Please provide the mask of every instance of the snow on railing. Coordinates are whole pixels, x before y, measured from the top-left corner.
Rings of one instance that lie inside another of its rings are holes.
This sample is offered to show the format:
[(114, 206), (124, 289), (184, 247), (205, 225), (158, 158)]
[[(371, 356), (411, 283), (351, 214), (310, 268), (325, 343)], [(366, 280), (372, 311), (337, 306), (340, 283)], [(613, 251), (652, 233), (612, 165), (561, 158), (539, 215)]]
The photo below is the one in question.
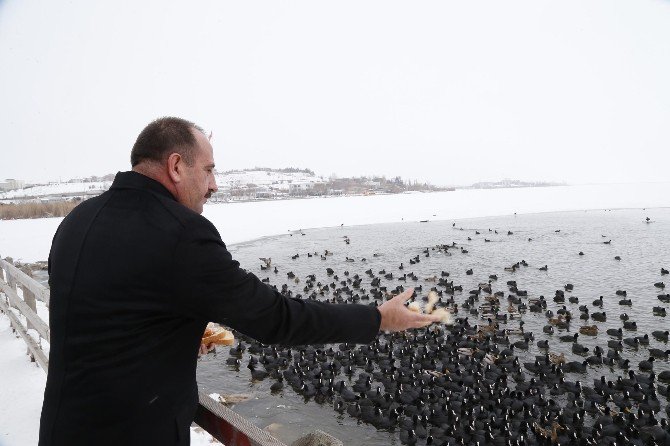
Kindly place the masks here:
[(48, 356), (42, 348), (42, 340), (49, 342), (50, 338), (50, 331), (47, 323), (37, 314), (36, 299), (42, 301), (48, 306), (50, 296), (49, 290), (8, 261), (0, 259), (0, 290), (6, 298), (0, 298), (0, 310), (9, 317), (13, 331), (23, 338), (28, 348), (27, 353), (33, 362), (37, 362), (40, 367), (46, 372), (48, 371)]

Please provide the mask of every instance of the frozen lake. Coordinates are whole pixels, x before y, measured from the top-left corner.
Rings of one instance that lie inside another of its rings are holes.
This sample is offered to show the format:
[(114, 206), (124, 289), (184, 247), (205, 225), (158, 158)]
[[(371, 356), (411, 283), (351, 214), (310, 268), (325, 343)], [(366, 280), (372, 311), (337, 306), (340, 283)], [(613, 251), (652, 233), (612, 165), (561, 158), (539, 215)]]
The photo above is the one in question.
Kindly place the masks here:
[[(460, 308), (457, 317), (469, 317), (472, 324), (487, 324), (486, 319), (463, 308), (470, 291), (494, 274), (499, 278), (491, 282), (493, 292), (502, 291), (505, 296), (512, 294), (506, 285), (507, 280), (516, 280), (520, 289), (529, 293), (520, 300), (525, 304), (543, 294), (552, 313), (564, 307), (572, 313), (573, 320), (568, 328), (546, 334), (542, 331), (549, 318), (543, 313), (526, 312), (520, 319), (500, 323), (500, 329), (518, 329), (522, 320), (525, 331), (535, 334), (527, 349), (514, 352), (521, 363), (534, 361), (535, 356), (548, 352), (565, 355), (567, 361), (584, 361), (585, 355), (572, 354), (570, 342), (560, 342), (558, 337), (579, 332), (579, 326), (598, 324), (598, 336), (580, 336), (578, 341), (592, 351), (598, 345), (607, 349), (607, 329), (623, 327), (619, 315), (626, 312), (637, 325), (637, 331), (624, 330), (623, 338), (650, 335), (649, 347), (624, 348), (620, 357), (630, 360), (630, 368), (638, 373), (638, 362), (649, 358), (649, 348), (669, 349), (667, 343), (653, 339), (651, 331), (670, 328), (667, 318), (653, 315), (652, 307), (661, 306), (670, 310), (670, 305), (657, 300), (657, 295), (666, 292), (653, 285), (664, 279), (659, 271), (670, 266), (670, 209), (624, 209), (544, 213), (456, 220), (453, 227), (451, 221), (393, 223), (307, 230), (301, 235), (282, 235), (235, 245), (231, 250), (242, 266), (280, 288), (284, 286), (295, 295), (308, 296), (304, 289), (307, 275), (314, 274), (318, 282), (340, 286), (340, 281), (357, 276), (363, 279), (355, 293), (360, 296), (369, 295), (371, 278), (364, 271), (371, 269), (389, 291), (398, 286), (423, 286), (416, 299), (421, 300), (435, 283), (425, 279), (449, 272), (449, 279), (464, 289), (455, 293), (453, 300)], [(198, 369), (199, 385), (208, 392), (249, 394), (252, 399), (236, 405), (234, 409), (263, 427), (275, 422), (276, 434), (288, 443), (317, 426), (351, 445), (376, 445), (399, 444), (398, 432), (379, 431), (372, 425), (333, 410), (333, 398), (320, 403), (305, 398), (286, 385), (282, 391), (272, 394), (269, 389), (274, 380), (268, 377), (263, 382), (252, 382), (247, 364), (251, 355), (244, 353), (239, 370), (226, 364), (229, 355), (225, 349), (216, 355), (202, 359)], [(602, 376), (615, 381), (617, 376), (627, 377), (626, 370), (602, 365), (589, 367), (585, 373), (567, 374), (565, 380), (580, 380), (586, 387)], [(586, 305), (591, 312), (606, 311), (607, 321), (580, 320), (580, 305)], [(261, 271), (259, 257), (271, 257), (279, 272)], [(565, 293), (565, 303), (553, 302), (554, 294), (570, 282), (575, 288)], [(616, 290), (625, 290), (633, 305), (620, 306)], [(363, 367), (358, 367), (351, 378), (342, 373), (335, 378), (353, 384)], [(670, 368), (667, 359), (655, 361), (656, 374)], [(512, 272), (504, 269), (523, 260), (529, 265)], [(453, 243), (457, 245), (447, 253), (430, 248)], [(419, 280), (400, 280), (399, 276), (412, 272)], [(549, 349), (538, 349), (536, 341), (549, 341)], [(501, 298), (502, 313), (507, 313), (508, 299)], [(382, 270), (395, 276), (389, 281), (378, 273)], [(289, 271), (301, 280), (299, 284), (287, 278)], [(602, 309), (591, 304), (603, 295)], [(324, 259), (320, 256), (326, 249), (334, 254)], [(332, 267), (339, 281), (325, 272)], [(522, 376), (526, 382), (535, 375), (525, 372)], [(667, 400), (660, 396), (663, 416)], [(378, 381), (373, 381), (372, 388), (385, 387)], [(368, 304), (376, 300), (363, 298), (359, 303)], [(421, 260), (415, 265), (409, 261), (416, 256)], [(330, 299), (334, 295), (326, 294), (318, 299)], [(564, 406), (567, 400), (555, 397)], [(577, 298), (578, 302), (570, 303), (569, 297)], [(510, 336), (513, 343), (521, 336)], [(512, 389), (518, 383), (510, 381)], [(477, 309), (483, 300), (473, 306)], [(546, 265), (547, 271), (538, 270)]]
[[(292, 230), (324, 227), (427, 220), (445, 220), (503, 215), (593, 209), (606, 209), (670, 207), (670, 183), (658, 183), (617, 184), (508, 189), (464, 189), (451, 192), (324, 198), (205, 205), (204, 215), (216, 225), (225, 243), (232, 244), (271, 235), (285, 234)], [(62, 218), (0, 221), (0, 255), (29, 262), (47, 259), (52, 237)]]

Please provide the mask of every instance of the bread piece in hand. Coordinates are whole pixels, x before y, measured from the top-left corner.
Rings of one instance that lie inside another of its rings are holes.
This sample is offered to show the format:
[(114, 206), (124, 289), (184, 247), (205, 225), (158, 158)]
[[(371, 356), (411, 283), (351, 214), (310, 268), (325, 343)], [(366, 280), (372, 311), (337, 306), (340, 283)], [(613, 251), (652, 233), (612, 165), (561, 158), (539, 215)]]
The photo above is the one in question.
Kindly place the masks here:
[(232, 345), (234, 342), (234, 337), (232, 332), (216, 324), (210, 323), (205, 330), (201, 343), (205, 345), (215, 344), (218, 345)]
[(444, 308), (438, 308), (436, 309), (430, 314), (439, 315), (442, 317), (441, 323), (445, 324), (446, 325), (452, 325), (454, 322), (452, 318), (452, 315), (450, 311)]

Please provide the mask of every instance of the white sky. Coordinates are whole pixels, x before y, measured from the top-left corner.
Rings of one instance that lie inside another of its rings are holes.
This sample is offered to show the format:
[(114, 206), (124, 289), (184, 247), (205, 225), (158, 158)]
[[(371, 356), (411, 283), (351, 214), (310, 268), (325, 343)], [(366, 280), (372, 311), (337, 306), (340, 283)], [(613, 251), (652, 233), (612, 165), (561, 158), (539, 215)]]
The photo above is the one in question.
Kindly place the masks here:
[(670, 1), (665, 0), (391, 1), (179, 1), (67, 1), (0, 0), (0, 178), (18, 178), (30, 181), (98, 175), (129, 169), (129, 151), (138, 133), (151, 119), (166, 115), (182, 116), (214, 132), (215, 161), (219, 170), (257, 166), (313, 168), (317, 174), (402, 176), (443, 185), (510, 178), (578, 183), (601, 182), (667, 181), (670, 162)]

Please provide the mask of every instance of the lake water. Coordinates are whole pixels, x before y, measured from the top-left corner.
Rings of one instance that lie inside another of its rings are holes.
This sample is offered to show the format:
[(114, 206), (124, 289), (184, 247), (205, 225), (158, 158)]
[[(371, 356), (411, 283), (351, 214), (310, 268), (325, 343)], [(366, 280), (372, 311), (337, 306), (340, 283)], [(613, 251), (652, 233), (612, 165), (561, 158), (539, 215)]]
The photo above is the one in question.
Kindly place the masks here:
[[(399, 285), (423, 285), (422, 297), (436, 284), (423, 280), (447, 270), (456, 285), (463, 285), (463, 291), (455, 294), (454, 300), (461, 308), (457, 317), (469, 317), (472, 323), (486, 324), (462, 308), (469, 292), (495, 273), (499, 278), (492, 282), (493, 291), (503, 291), (509, 296), (507, 280), (516, 280), (520, 290), (527, 290), (529, 296), (521, 298), (524, 303), (543, 294), (554, 313), (564, 305), (574, 314), (570, 328), (547, 336), (541, 328), (548, 323), (545, 314), (528, 312), (522, 315), (525, 331), (534, 333), (535, 338), (528, 350), (515, 352), (522, 363), (546, 352), (535, 345), (538, 340), (549, 340), (549, 352), (564, 353), (568, 360), (584, 360), (571, 352), (570, 343), (559, 343), (558, 335), (576, 333), (581, 325), (598, 324), (600, 333), (595, 337), (579, 336), (579, 342), (592, 349), (597, 345), (605, 347), (609, 339), (604, 330), (623, 326), (619, 314), (626, 312), (637, 325), (637, 331), (624, 331), (624, 338), (670, 328), (670, 319), (653, 315), (653, 306), (670, 307), (657, 299), (657, 295), (668, 292), (670, 280), (660, 274), (661, 268), (670, 268), (670, 208), (653, 208), (542, 213), (441, 221), (394, 223), (306, 230), (301, 234), (268, 237), (231, 246), (230, 250), (244, 268), (280, 287), (284, 284), (295, 293), (303, 293), (307, 274), (315, 274), (322, 283), (332, 282), (325, 269), (330, 266), (343, 281), (345, 270), (362, 278), (361, 288), (370, 290), (370, 278), (363, 272), (371, 268), (376, 274), (383, 269), (394, 274), (394, 280), (380, 279), (389, 290)], [(198, 379), (201, 390), (223, 394), (248, 393), (252, 399), (234, 405), (234, 409), (262, 428), (274, 422), (273, 433), (287, 443), (316, 428), (326, 431), (349, 445), (377, 445), (400, 444), (397, 432), (380, 431), (347, 415), (335, 412), (331, 404), (306, 400), (286, 385), (280, 393), (270, 394), (271, 378), (252, 383), (247, 365), (249, 354), (245, 353), (239, 371), (226, 365), (227, 347), (198, 361)], [(592, 385), (592, 378), (625, 376), (625, 371), (604, 366), (590, 366), (586, 374), (566, 374), (566, 378)], [(646, 347), (626, 348), (620, 354), (631, 361), (631, 369), (638, 371), (637, 362), (650, 357)], [(590, 311), (606, 311), (608, 320), (603, 323), (579, 320), (579, 305), (587, 305)], [(568, 283), (575, 285), (573, 291), (566, 292), (566, 304), (555, 303), (552, 297)], [(261, 271), (259, 257), (271, 257), (279, 272)], [(469, 252), (465, 255), (457, 248), (450, 249), (448, 254), (430, 247), (455, 243)], [(626, 290), (633, 306), (620, 306), (616, 290)], [(655, 373), (670, 369), (667, 359), (655, 361)], [(524, 259), (529, 265), (508, 273), (505, 268)], [(397, 275), (415, 273), (419, 281), (398, 281)], [(668, 345), (652, 338), (648, 348), (669, 349)], [(327, 249), (334, 254), (323, 260), (319, 254), (309, 258), (307, 253), (322, 253)], [(512, 320), (499, 328), (519, 328), (519, 320)], [(605, 304), (601, 310), (591, 304), (601, 295)], [(302, 281), (297, 284), (286, 277), (290, 270)], [(653, 284), (665, 280), (668, 286), (665, 291)], [(568, 296), (577, 296), (580, 303), (568, 303)], [(660, 396), (663, 417), (667, 400)], [(420, 262), (412, 265), (409, 259), (419, 255)], [(500, 307), (507, 308), (507, 301), (503, 297)], [(422, 253), (428, 247), (430, 257)], [(546, 264), (547, 271), (538, 270)], [(397, 268), (403, 262), (403, 272)]]

